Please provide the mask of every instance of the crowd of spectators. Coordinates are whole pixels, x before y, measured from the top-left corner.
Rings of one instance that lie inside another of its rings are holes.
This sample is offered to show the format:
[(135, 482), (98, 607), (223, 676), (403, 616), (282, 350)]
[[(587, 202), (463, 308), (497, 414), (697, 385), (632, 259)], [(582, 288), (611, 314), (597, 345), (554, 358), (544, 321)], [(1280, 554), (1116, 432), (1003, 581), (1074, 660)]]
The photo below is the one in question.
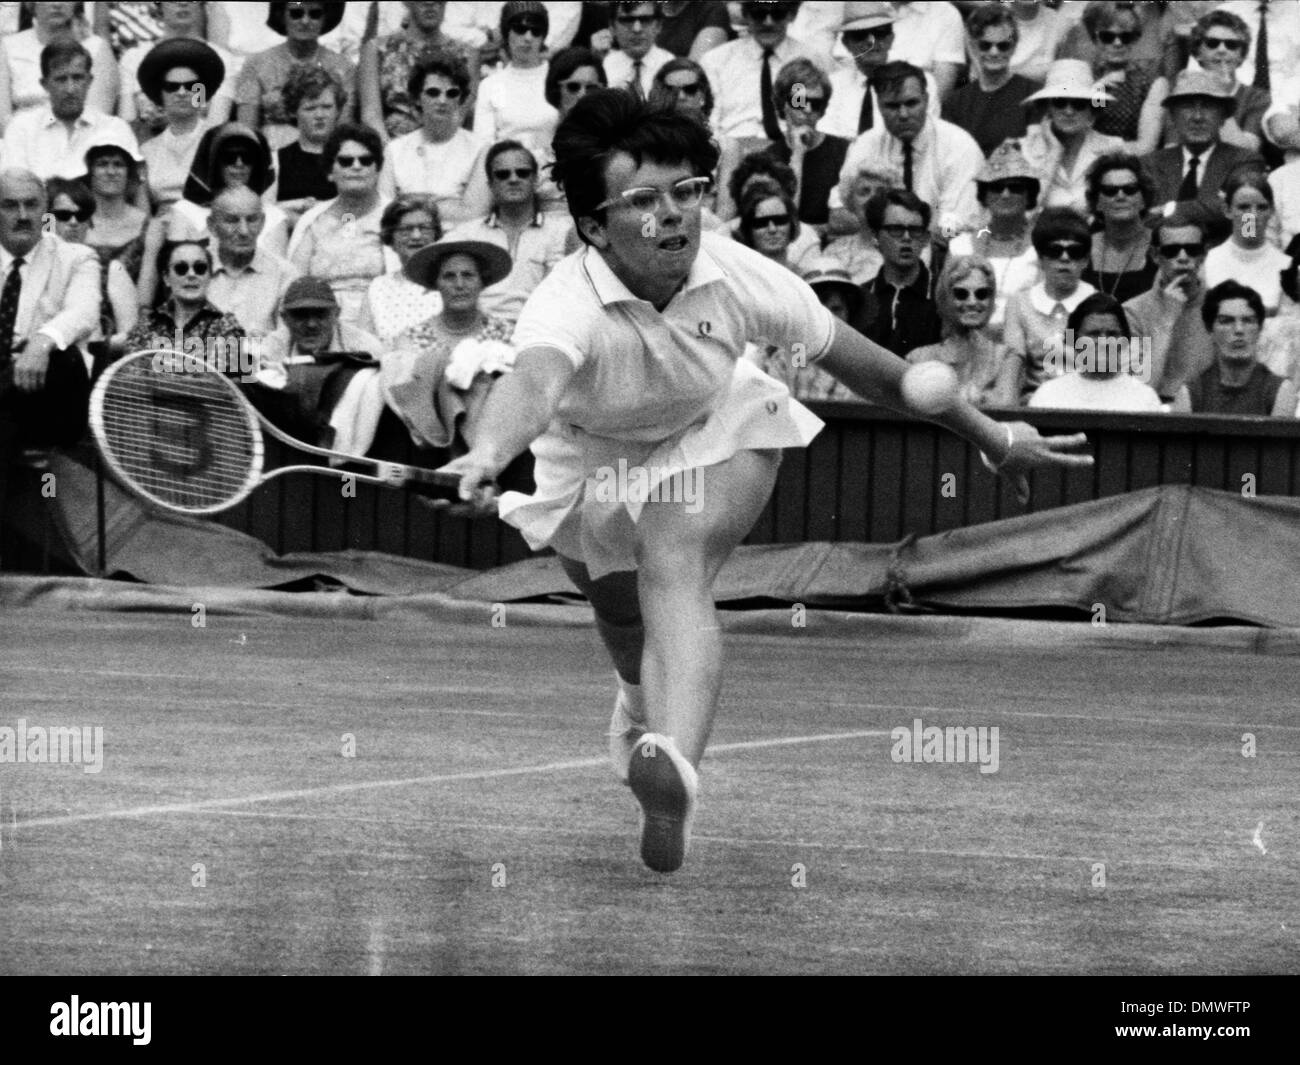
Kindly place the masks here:
[[(1300, 2), (742, 2), (278, 2), (22, 3), (0, 8), (0, 452), (37, 441), (55, 422), (32, 413), (82, 390), (92, 374), (129, 351), (222, 336), (257, 352), (258, 406), (282, 414), (320, 442), (367, 446), (387, 408), (422, 446), (461, 447), (492, 376), (510, 370), (510, 334), (524, 302), (563, 257), (582, 246), (549, 169), (556, 125), (588, 92), (629, 91), (706, 125), (720, 149), (702, 212), (704, 224), (805, 278), (834, 313), (911, 362), (947, 362), (974, 404), (1295, 416), (1300, 349)], [(842, 385), (762, 341), (747, 355), (805, 398), (849, 398)]]

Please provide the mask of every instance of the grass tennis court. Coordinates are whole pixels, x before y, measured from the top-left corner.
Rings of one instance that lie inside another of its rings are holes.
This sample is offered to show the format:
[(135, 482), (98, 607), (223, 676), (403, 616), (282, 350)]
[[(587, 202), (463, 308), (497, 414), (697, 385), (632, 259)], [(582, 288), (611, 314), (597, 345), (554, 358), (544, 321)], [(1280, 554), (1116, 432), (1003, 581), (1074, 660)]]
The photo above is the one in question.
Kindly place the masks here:
[[(603, 744), (614, 688), (592, 627), (470, 624), (209, 615), (200, 630), (186, 613), (77, 613), (24, 609), (0, 617), (0, 725), (104, 726), (103, 771), (92, 775), (73, 765), (0, 763), (0, 968), (6, 973), (1224, 973), (1300, 971), (1299, 736), (1294, 657), (1137, 639), (1097, 640), (1087, 625), (979, 621), (980, 638), (955, 642), (950, 624), (877, 619), (775, 635), (729, 632), (723, 706), (704, 765), (692, 853), (680, 873), (660, 877), (637, 860), (637, 804), (609, 772)], [(919, 717), (927, 724), (999, 727), (1000, 768), (982, 775), (975, 764), (895, 764), (890, 731)], [(1257, 757), (1242, 757), (1244, 732), (1256, 736)], [(355, 757), (343, 757), (343, 735), (355, 736)]]

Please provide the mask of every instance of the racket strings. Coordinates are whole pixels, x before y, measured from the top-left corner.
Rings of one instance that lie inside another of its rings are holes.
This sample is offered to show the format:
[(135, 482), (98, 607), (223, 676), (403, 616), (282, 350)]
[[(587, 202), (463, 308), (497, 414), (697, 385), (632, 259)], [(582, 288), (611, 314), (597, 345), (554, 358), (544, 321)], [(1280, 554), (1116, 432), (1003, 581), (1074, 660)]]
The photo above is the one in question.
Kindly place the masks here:
[(218, 507), (243, 495), (261, 464), (261, 437), (231, 385), (211, 374), (155, 370), (146, 359), (116, 374), (105, 392), (102, 417), (104, 441), (121, 474), (159, 502), (184, 509)]

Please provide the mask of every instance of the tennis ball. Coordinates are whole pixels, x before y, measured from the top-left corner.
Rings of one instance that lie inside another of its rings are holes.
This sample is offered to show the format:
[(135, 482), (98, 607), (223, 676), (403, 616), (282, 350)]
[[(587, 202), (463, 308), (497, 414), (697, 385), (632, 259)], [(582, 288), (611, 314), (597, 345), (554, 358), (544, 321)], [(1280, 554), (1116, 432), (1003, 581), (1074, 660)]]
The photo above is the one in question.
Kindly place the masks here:
[(959, 398), (959, 382), (956, 373), (944, 363), (931, 361), (911, 366), (906, 370), (901, 383), (902, 395), (910, 407), (918, 413), (930, 415), (942, 413), (954, 405)]

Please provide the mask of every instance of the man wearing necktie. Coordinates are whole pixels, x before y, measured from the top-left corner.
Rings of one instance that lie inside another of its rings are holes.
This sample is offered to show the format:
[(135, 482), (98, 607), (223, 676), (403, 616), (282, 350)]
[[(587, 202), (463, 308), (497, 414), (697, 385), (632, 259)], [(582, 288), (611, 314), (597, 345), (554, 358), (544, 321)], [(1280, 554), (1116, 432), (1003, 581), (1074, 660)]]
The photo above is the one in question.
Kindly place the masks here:
[(100, 265), (91, 248), (67, 243), (42, 230), (47, 204), (43, 185), (30, 171), (7, 169), (0, 172), (0, 514), (3, 510), (8, 466), (23, 447), (73, 444), (84, 430), (89, 386), (85, 361), (75, 345), (84, 342), (98, 325), (100, 302)]
[(602, 63), (610, 87), (625, 88), (639, 99), (646, 99), (655, 76), (661, 67), (674, 58), (670, 52), (657, 46), (656, 41), (663, 24), (660, 4), (651, 2), (619, 2), (614, 5), (613, 32), (617, 48), (609, 52)]

